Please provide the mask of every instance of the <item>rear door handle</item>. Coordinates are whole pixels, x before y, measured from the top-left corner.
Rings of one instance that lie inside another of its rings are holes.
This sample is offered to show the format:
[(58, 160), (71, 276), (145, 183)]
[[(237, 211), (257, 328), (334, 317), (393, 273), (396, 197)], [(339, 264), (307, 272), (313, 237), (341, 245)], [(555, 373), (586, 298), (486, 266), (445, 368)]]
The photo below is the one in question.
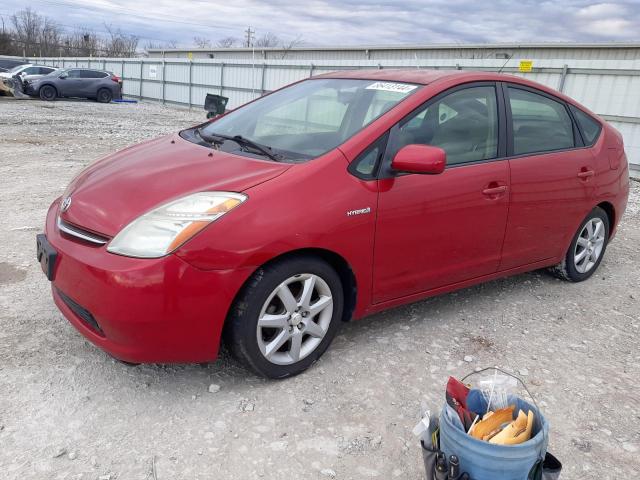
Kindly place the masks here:
[(595, 175), (595, 172), (592, 170), (582, 170), (576, 175), (580, 178), (585, 180)]
[(501, 185), (503, 186), (498, 186), (486, 188), (481, 192), (485, 195), (491, 196), (494, 195), (499, 195), (507, 191), (507, 186)]

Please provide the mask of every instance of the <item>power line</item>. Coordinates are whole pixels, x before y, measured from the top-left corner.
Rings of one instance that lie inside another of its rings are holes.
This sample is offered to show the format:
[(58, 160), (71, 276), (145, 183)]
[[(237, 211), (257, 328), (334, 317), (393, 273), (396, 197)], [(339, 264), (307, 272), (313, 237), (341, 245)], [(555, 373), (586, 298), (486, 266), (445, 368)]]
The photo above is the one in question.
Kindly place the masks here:
[[(157, 14), (151, 15), (147, 14), (143, 14), (138, 10), (123, 8), (118, 7), (117, 12), (126, 13), (128, 17), (135, 17), (147, 20), (153, 20), (168, 23), (172, 23), (203, 27), (212, 30), (212, 24), (206, 24), (185, 20), (184, 18), (165, 14)], [(65, 2), (62, 0), (34, 0), (30, 3), (43, 3), (55, 6), (63, 6), (69, 8), (87, 11), (94, 11), (94, 9), (73, 3)], [(215, 25), (215, 30), (237, 31), (238, 28)], [(117, 11), (98, 7), (100, 10), (112, 12), (116, 12)]]
[[(94, 27), (87, 27), (79, 25), (72, 25), (60, 23), (59, 24), (56, 20), (55, 25), (62, 27), (66, 27), (75, 31), (84, 31), (94, 33), (100, 33), (109, 34), (110, 32), (105, 29), (101, 29)], [(118, 27), (118, 30), (122, 33), (130, 36), (134, 36), (140, 39), (147, 40), (151, 40), (163, 42), (167, 42), (167, 40), (155, 37), (151, 37), (134, 34), (124, 31)], [(3, 10), (0, 12), (8, 16), (14, 15), (17, 12), (12, 12), (5, 10)]]

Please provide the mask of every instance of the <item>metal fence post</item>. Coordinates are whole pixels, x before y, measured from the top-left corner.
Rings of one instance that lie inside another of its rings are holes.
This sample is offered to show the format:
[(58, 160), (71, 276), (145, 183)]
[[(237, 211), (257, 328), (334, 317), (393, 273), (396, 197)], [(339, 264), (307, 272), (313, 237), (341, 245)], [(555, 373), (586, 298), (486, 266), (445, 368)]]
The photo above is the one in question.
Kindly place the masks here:
[(224, 86), (224, 63), (223, 61), (220, 65), (220, 89), (219, 94), (222, 95)]
[(192, 77), (193, 63), (192, 59), (189, 59), (189, 106), (190, 110), (192, 106)]
[(144, 71), (143, 67), (144, 63), (143, 59), (140, 59), (139, 80), (139, 98), (142, 99), (143, 97), (143, 75)]
[(311, 63), (309, 69), (309, 77), (312, 77), (313, 75), (314, 67), (313, 63)]
[(164, 57), (163, 56), (162, 67), (162, 103), (164, 106), (165, 102), (165, 85), (166, 87), (165, 78), (166, 65), (165, 62)]
[(267, 66), (266, 63), (263, 63), (262, 65), (261, 78), (261, 86), (260, 91), (261, 95), (264, 95), (265, 91), (265, 71)]
[(564, 64), (559, 82), (558, 89), (558, 91), (562, 93), (564, 89), (565, 82), (568, 71), (568, 65)]

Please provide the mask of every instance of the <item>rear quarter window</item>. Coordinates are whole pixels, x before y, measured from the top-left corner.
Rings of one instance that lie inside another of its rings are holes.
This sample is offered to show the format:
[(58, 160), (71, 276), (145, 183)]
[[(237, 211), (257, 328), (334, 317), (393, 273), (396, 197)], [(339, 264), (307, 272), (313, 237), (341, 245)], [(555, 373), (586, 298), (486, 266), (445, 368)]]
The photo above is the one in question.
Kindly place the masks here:
[(586, 146), (591, 146), (596, 142), (601, 130), (601, 124), (598, 122), (589, 115), (572, 105), (570, 105), (570, 109), (575, 119), (582, 134), (582, 136)]

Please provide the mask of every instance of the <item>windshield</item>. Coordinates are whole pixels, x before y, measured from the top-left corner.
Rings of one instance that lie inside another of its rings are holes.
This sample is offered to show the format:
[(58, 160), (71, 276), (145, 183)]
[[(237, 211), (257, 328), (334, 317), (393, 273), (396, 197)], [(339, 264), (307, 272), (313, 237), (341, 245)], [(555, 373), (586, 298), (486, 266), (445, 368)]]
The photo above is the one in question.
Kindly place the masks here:
[(299, 161), (319, 156), (338, 146), (381, 115), (392, 108), (409, 95), (417, 90), (418, 86), (404, 83), (346, 79), (314, 79), (299, 83), (257, 100), (228, 114), (203, 128), (201, 132), (203, 139), (218, 134), (235, 137), (240, 136), (266, 148), (284, 160)]

